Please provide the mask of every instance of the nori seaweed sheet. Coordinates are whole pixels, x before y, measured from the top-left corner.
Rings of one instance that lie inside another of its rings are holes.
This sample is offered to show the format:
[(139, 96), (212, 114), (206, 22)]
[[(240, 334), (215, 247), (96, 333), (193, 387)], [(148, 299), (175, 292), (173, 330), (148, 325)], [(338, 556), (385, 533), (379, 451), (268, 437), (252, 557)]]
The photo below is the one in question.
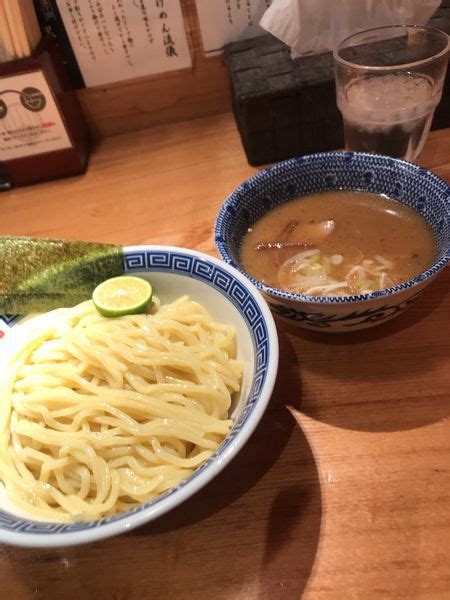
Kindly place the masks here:
[(62, 307), (69, 307), (90, 298), (95, 287), (105, 279), (123, 274), (123, 252), (121, 246), (80, 241), (72, 241), (44, 238), (0, 236), (0, 314), (26, 314), (32, 312), (40, 312)]

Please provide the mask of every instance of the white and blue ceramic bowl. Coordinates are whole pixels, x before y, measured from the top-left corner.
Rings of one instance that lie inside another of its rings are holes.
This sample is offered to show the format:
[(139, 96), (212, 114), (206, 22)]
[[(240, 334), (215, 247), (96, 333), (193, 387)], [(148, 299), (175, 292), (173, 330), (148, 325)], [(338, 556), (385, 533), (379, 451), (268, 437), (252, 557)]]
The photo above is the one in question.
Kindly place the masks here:
[[(13, 506), (9, 504), (4, 491), (0, 496), (0, 542), (29, 547), (46, 547), (65, 546), (90, 542), (131, 530), (162, 515), (194, 494), (220, 472), (240, 451), (258, 424), (269, 402), (276, 376), (278, 364), (278, 338), (272, 315), (265, 301), (257, 289), (243, 276), (233, 268), (219, 260), (195, 251), (172, 247), (158, 246), (135, 246), (124, 248), (124, 266), (127, 273), (138, 274), (151, 280), (156, 294), (164, 302), (169, 302), (185, 294), (204, 305), (216, 320), (234, 325), (237, 335), (238, 356), (244, 363), (244, 375), (242, 387), (233, 404), (231, 415), (235, 423), (231, 432), (215, 454), (189, 478), (157, 499), (124, 513), (100, 520), (70, 524), (40, 522), (24, 516)], [(9, 328), (19, 321), (19, 317), (5, 316), (0, 318), (0, 330), (5, 334), (0, 344), (8, 344)]]
[[(450, 259), (450, 187), (436, 175), (417, 165), (385, 156), (352, 152), (330, 152), (295, 158), (276, 164), (257, 174), (239, 186), (223, 204), (217, 218), (215, 228), (215, 242), (223, 260), (239, 269), (260, 290), (264, 293), (275, 313), (309, 329), (337, 332), (349, 331), (374, 326), (394, 317), (407, 308), (420, 294)], [(267, 286), (247, 275), (240, 265), (240, 249), (242, 240), (248, 229), (261, 217), (273, 208), (294, 198), (312, 193), (331, 190), (356, 190), (386, 195), (409, 206), (426, 220), (434, 232), (436, 244), (436, 260), (429, 268), (412, 279), (388, 289), (365, 295), (323, 298), (290, 293)]]

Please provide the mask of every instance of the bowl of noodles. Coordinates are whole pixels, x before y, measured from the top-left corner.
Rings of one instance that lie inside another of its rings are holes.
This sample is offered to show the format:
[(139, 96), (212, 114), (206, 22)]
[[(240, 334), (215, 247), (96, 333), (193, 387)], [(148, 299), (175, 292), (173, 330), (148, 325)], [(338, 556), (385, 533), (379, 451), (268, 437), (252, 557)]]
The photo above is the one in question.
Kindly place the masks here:
[(447, 183), (431, 172), (415, 164), (386, 156), (353, 152), (328, 152), (295, 158), (275, 164), (241, 184), (224, 202), (217, 217), (215, 229), (216, 245), (224, 261), (240, 270), (265, 295), (274, 313), (294, 324), (308, 329), (334, 333), (352, 331), (378, 325), (400, 314), (412, 304), (450, 260), (450, 195)]
[(0, 317), (1, 342), (0, 483), (0, 542), (22, 546), (51, 547), (85, 543), (125, 532), (160, 516), (193, 495), (221, 471), (241, 449), (261, 419), (270, 398), (278, 365), (278, 340), (271, 312), (257, 289), (235, 269), (214, 258), (192, 250), (159, 246), (137, 246), (124, 248), (124, 273), (149, 279), (155, 292), (149, 312), (110, 318), (100, 316), (89, 297), (82, 304), (37, 315)]

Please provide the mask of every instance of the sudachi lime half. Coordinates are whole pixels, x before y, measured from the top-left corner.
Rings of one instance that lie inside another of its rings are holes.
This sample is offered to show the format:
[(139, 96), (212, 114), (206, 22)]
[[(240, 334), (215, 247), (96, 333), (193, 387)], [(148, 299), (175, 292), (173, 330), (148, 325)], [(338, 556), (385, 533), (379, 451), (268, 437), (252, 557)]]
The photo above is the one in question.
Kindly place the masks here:
[(92, 297), (94, 303), (99, 313), (106, 317), (117, 317), (130, 314), (144, 313), (147, 309), (151, 302), (153, 292), (151, 284), (146, 280), (142, 278), (134, 276), (119, 276), (106, 280), (97, 286), (94, 291)]

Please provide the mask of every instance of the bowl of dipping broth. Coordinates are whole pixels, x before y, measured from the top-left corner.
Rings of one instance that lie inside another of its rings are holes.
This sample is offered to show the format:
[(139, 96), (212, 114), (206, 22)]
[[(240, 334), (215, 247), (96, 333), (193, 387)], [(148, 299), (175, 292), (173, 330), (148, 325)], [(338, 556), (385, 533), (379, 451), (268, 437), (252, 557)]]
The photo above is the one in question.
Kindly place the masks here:
[(266, 297), (275, 313), (305, 328), (333, 332), (343, 332), (371, 327), (393, 318), (405, 310), (444, 267), (450, 258), (450, 187), (435, 174), (415, 164), (381, 155), (351, 152), (329, 152), (295, 158), (275, 164), (244, 182), (226, 199), (219, 212), (215, 226), (215, 242), (222, 259), (240, 270)]

